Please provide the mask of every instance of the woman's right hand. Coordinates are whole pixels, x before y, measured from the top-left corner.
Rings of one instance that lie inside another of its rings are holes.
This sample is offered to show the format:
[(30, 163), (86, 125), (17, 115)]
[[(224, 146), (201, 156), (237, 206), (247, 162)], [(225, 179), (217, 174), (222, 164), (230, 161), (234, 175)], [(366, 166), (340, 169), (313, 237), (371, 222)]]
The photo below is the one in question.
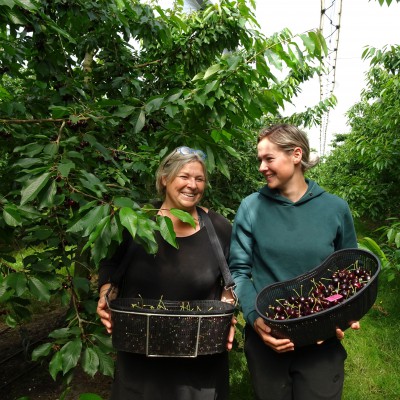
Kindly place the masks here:
[(102, 323), (105, 327), (108, 333), (110, 334), (112, 333), (112, 329), (111, 312), (108, 308), (107, 303), (105, 297), (105, 295), (111, 286), (111, 284), (104, 284), (100, 289), (99, 295), (100, 295), (98, 302), (97, 309), (97, 313), (99, 316)]
[(288, 339), (278, 339), (274, 337), (270, 334), (271, 330), (269, 326), (265, 324), (264, 319), (260, 317), (255, 320), (254, 325), (254, 329), (264, 342), (264, 343), (277, 353), (282, 353), (294, 350), (294, 344)]

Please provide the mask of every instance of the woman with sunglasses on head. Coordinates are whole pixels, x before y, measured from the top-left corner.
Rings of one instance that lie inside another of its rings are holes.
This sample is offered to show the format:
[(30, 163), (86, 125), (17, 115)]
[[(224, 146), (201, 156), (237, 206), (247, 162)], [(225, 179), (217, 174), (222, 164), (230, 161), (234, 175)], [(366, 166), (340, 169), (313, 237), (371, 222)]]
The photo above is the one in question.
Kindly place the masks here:
[[(256, 400), (339, 400), (342, 393), (346, 352), (339, 340), (345, 335), (340, 329), (333, 333), (333, 338), (320, 343), (298, 348), (288, 339), (277, 339), (270, 334), (270, 329), (257, 312), (255, 306), (257, 294), (267, 285), (291, 279), (315, 268), (336, 250), (358, 247), (353, 221), (348, 205), (343, 199), (328, 193), (315, 182), (305, 178), (304, 173), (317, 163), (310, 161), (310, 149), (306, 134), (294, 126), (283, 124), (262, 130), (258, 138), (257, 150), (260, 169), (268, 184), (242, 201), (234, 220), (230, 256), (230, 268), (236, 284), (236, 292), (246, 321), (245, 336), (245, 351)], [(351, 326), (354, 330), (359, 328), (358, 322), (353, 322)]]
[[(104, 294), (111, 288), (113, 273), (132, 245), (130, 260), (123, 277), (123, 284), (119, 286), (119, 296), (127, 298), (142, 298), (186, 301), (195, 300), (221, 300), (231, 302), (233, 298), (231, 291), (224, 289), (221, 278), (221, 271), (207, 232), (205, 228), (201, 210), (205, 211), (212, 222), (226, 258), (228, 257), (231, 231), (231, 224), (222, 216), (211, 210), (207, 210), (198, 206), (207, 184), (207, 177), (204, 152), (186, 147), (178, 147), (161, 162), (156, 174), (156, 188), (163, 201), (157, 205), (158, 213), (171, 219), (179, 248), (175, 248), (166, 242), (157, 231), (156, 236), (159, 251), (154, 255), (148, 254), (140, 245), (136, 245), (131, 236), (127, 234), (113, 257), (101, 263), (99, 274), (100, 297), (97, 311), (108, 332), (112, 334), (112, 325)], [(119, 351), (117, 355), (116, 368), (111, 397), (112, 400), (228, 400), (229, 383), (228, 352), (209, 355), (200, 355), (195, 358), (153, 357)], [(183, 222), (171, 213), (171, 209), (183, 210), (189, 213), (197, 224), (195, 228), (187, 223)], [(233, 319), (226, 350), (232, 349), (235, 321)]]

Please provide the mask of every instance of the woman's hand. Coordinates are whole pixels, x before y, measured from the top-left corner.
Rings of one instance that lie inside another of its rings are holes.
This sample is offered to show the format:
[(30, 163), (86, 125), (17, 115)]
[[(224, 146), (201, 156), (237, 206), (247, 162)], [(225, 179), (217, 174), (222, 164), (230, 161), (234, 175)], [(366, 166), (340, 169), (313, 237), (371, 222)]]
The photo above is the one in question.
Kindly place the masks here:
[[(360, 329), (360, 325), (359, 321), (354, 321), (350, 322), (350, 328), (354, 330), (358, 330)], [(341, 329), (337, 328), (336, 331), (336, 336), (339, 340), (343, 340), (345, 335), (345, 334)]]
[[(336, 335), (337, 339), (342, 340), (344, 339), (345, 333), (339, 328), (337, 328), (336, 331)], [(355, 330), (359, 330), (360, 329), (360, 325), (359, 321), (354, 321), (350, 322), (350, 328)], [(323, 341), (318, 341), (317, 344), (321, 344), (325, 341), (321, 340)]]
[(237, 299), (235, 294), (233, 290), (233, 288), (225, 289), (224, 287), (221, 297), (221, 301), (224, 302), (234, 305), (236, 305)]
[(255, 320), (254, 325), (254, 329), (264, 342), (264, 343), (277, 353), (282, 353), (294, 350), (294, 344), (288, 339), (278, 339), (274, 337), (270, 334), (271, 330), (265, 323), (265, 321), (260, 317)]
[[(226, 347), (228, 351), (232, 349), (233, 345), (234, 338), (235, 332), (235, 326), (237, 322), (236, 316), (232, 316), (231, 325), (227, 340), (227, 345)], [(221, 301), (234, 305), (236, 304), (236, 298), (232, 289), (224, 289), (221, 296)]]
[[(105, 294), (107, 293), (111, 286), (111, 284), (104, 284), (100, 289), (99, 295), (100, 295), (98, 302), (97, 309), (97, 313), (99, 316), (102, 323), (105, 327), (108, 333), (110, 334), (112, 333), (112, 329), (111, 312), (108, 308), (107, 303), (105, 298)], [(112, 291), (111, 292), (112, 297), (108, 297), (111, 299), (116, 297), (116, 292)]]
[(235, 326), (237, 322), (237, 320), (235, 316), (232, 316), (231, 324), (230, 329), (227, 340), (227, 345), (226, 347), (229, 352), (232, 349), (233, 345), (234, 338), (235, 332)]

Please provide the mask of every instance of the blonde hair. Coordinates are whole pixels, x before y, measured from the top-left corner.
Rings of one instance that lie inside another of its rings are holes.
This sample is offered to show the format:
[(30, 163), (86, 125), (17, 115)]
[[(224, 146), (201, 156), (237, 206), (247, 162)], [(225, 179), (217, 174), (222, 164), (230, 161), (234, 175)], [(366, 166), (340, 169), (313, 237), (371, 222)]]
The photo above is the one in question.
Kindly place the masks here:
[(187, 164), (194, 162), (199, 162), (203, 169), (205, 180), (206, 185), (207, 183), (207, 171), (205, 163), (203, 157), (199, 154), (195, 152), (188, 154), (183, 154), (178, 150), (182, 147), (178, 147), (162, 160), (157, 170), (156, 175), (156, 188), (157, 192), (161, 197), (165, 198), (166, 188), (163, 182), (164, 178), (166, 182), (171, 182), (179, 173), (183, 167)]
[(270, 141), (278, 146), (282, 150), (287, 152), (292, 151), (297, 147), (302, 148), (302, 155), (301, 166), (303, 172), (312, 168), (319, 162), (319, 158), (310, 161), (310, 147), (308, 138), (305, 132), (292, 125), (286, 124), (280, 124), (278, 125), (274, 125), (270, 127), (262, 129), (259, 133), (257, 143), (267, 137)]

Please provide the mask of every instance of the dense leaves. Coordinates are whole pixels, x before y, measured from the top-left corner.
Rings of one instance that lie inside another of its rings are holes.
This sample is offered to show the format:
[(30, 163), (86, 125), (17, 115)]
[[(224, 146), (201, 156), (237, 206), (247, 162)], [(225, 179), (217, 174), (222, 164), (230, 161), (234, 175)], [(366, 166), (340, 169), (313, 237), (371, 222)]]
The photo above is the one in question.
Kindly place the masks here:
[(348, 119), (351, 130), (347, 135), (337, 135), (334, 149), (321, 167), (319, 173), (319, 181), (336, 193), (347, 199), (355, 216), (373, 219), (377, 221), (399, 216), (400, 193), (398, 189), (400, 185), (400, 168), (397, 157), (400, 153), (400, 120), (399, 115), (400, 103), (399, 88), (400, 52), (397, 45), (379, 50), (372, 48), (365, 50), (364, 57), (371, 58), (371, 68), (367, 75), (367, 87), (362, 91), (360, 101), (348, 111)]
[[(55, 379), (60, 374), (68, 377), (79, 362), (88, 374), (112, 374), (111, 345), (102, 335), (103, 328), (95, 323), (96, 287), (94, 279), (98, 263), (120, 244), (124, 228), (151, 253), (157, 250), (154, 234), (157, 229), (171, 245), (176, 245), (171, 223), (167, 218), (156, 217), (154, 175), (160, 159), (177, 146), (184, 145), (203, 149), (207, 154), (207, 166), (211, 175), (209, 195), (205, 202), (231, 218), (241, 198), (256, 188), (256, 175), (252, 162), (255, 130), (266, 121), (276, 120), (287, 102), (299, 93), (299, 85), (320, 71), (326, 45), (320, 33), (311, 31), (295, 37), (288, 29), (267, 38), (260, 33), (251, 6), (244, 0), (222, 1), (215, 5), (204, 3), (201, 11), (188, 14), (182, 12), (183, 1), (168, 9), (134, 0), (89, 1), (85, 0), (19, 1), (0, 1), (0, 168), (1, 176), (0, 199), (0, 301), (6, 310), (8, 324), (14, 326), (30, 316), (30, 300), (55, 301), (67, 309), (67, 327), (51, 334), (52, 346), (43, 345), (33, 357), (51, 356), (50, 372)], [(335, 104), (333, 98), (291, 118), (306, 125), (318, 122), (323, 111)], [(179, 218), (190, 221), (187, 216), (176, 211)], [(16, 256), (23, 261), (16, 265)]]
[(378, 230), (370, 229), (366, 237), (360, 238), (360, 245), (380, 256), (384, 272), (390, 281), (399, 277), (400, 265), (399, 205), (400, 201), (400, 167), (398, 162), (400, 151), (400, 120), (399, 116), (400, 104), (399, 88), (400, 54), (399, 46), (385, 46), (382, 50), (367, 48), (362, 56), (366, 59), (370, 59), (371, 67), (366, 76), (367, 87), (362, 91), (360, 101), (352, 107), (347, 114), (351, 131), (347, 134), (337, 135), (332, 152), (316, 170), (312, 172), (322, 185), (331, 191), (345, 198), (349, 203), (354, 216), (367, 222), (369, 226), (380, 226)]

